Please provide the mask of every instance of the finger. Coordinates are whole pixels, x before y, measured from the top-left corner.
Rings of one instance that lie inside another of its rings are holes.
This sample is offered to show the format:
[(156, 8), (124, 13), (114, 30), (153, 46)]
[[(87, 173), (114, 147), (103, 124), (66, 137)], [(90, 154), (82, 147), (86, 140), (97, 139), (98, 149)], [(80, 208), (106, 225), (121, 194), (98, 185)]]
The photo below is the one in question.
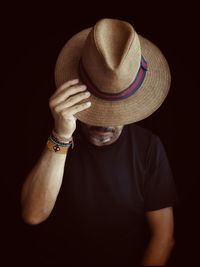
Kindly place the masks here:
[(60, 103), (55, 107), (55, 110), (57, 113), (64, 109), (65, 109), (69, 107), (71, 107), (79, 102), (84, 99), (88, 98), (90, 95), (90, 93), (88, 92), (82, 92), (84, 93), (80, 93), (76, 95), (69, 97), (67, 100)]
[(72, 107), (68, 108), (64, 111), (62, 112), (65, 116), (65, 114), (69, 115), (73, 115), (76, 114), (76, 113), (86, 109), (90, 107), (91, 106), (91, 102), (84, 102), (86, 103), (79, 104)]
[(64, 89), (76, 84), (78, 84), (79, 80), (80, 79), (72, 79), (74, 80), (70, 80), (61, 85), (56, 91), (58, 92), (63, 90)]
[(52, 96), (51, 99), (52, 105), (54, 105), (54, 106), (64, 101), (72, 95), (73, 95), (86, 90), (86, 86), (84, 85), (79, 85), (75, 86), (75, 85), (71, 87), (64, 90), (60, 92), (55, 96)]
[(86, 86), (84, 85), (75, 85), (62, 91), (55, 97), (58, 98), (59, 103), (60, 101), (64, 101), (69, 97), (73, 95), (86, 90)]
[(79, 79), (72, 79), (74, 80), (70, 80), (64, 83), (59, 87), (57, 89), (54, 93), (52, 97), (54, 97), (60, 92), (61, 92), (67, 88), (69, 88), (71, 86), (75, 85), (79, 83)]

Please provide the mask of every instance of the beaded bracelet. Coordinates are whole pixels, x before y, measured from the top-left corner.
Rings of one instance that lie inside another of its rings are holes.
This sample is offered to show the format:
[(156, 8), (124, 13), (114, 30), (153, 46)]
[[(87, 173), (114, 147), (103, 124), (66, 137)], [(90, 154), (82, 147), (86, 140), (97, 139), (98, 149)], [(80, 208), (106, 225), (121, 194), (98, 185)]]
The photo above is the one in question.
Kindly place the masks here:
[(65, 143), (66, 142), (67, 143), (72, 140), (72, 136), (71, 138), (68, 138), (60, 137), (60, 135), (56, 133), (54, 129), (52, 131), (52, 135), (58, 140)]
[(72, 145), (72, 149), (74, 146), (73, 138), (72, 135), (69, 139), (63, 138), (61, 139), (53, 130), (49, 138), (56, 143), (62, 146), (68, 146)]
[(51, 134), (49, 137), (50, 140), (54, 143), (64, 147), (66, 146), (70, 146), (71, 145), (71, 141), (70, 141), (66, 143), (67, 142), (62, 142), (60, 141)]
[(48, 149), (57, 153), (62, 154), (66, 154), (69, 147), (72, 145), (72, 150), (74, 147), (73, 137), (72, 137), (67, 141), (69, 142), (62, 142), (56, 138), (53, 134), (54, 133), (51, 133), (48, 139), (47, 144)]

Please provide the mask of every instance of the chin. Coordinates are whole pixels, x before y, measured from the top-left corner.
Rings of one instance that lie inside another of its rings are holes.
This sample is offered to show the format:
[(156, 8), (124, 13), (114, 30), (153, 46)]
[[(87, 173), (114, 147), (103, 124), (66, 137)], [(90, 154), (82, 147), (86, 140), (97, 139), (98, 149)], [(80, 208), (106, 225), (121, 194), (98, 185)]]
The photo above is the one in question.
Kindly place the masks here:
[(104, 142), (97, 138), (90, 136), (89, 141), (90, 139), (90, 142), (97, 146), (103, 146), (108, 145), (114, 142), (113, 138), (111, 137), (112, 138), (108, 141)]

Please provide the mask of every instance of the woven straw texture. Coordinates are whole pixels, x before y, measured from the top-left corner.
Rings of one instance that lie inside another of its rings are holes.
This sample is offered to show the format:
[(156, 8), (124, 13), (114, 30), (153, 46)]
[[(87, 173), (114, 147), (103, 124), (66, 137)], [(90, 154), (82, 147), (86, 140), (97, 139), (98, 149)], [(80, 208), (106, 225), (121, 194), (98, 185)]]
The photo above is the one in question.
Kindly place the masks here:
[[(148, 64), (148, 69), (144, 81), (138, 90), (131, 96), (123, 100), (117, 101), (109, 101), (98, 98), (92, 95), (86, 100), (79, 102), (91, 101), (91, 107), (83, 111), (76, 113), (75, 117), (81, 121), (88, 124), (98, 126), (116, 126), (130, 124), (144, 119), (149, 116), (161, 106), (169, 91), (171, 79), (168, 63), (162, 53), (157, 46), (142, 36), (138, 35), (141, 48), (141, 52)], [(72, 79), (79, 78), (78, 69), (79, 61), (82, 55), (86, 39), (92, 28), (83, 30), (72, 37), (65, 45), (62, 49), (58, 57), (55, 68), (55, 82), (57, 88), (67, 81)]]

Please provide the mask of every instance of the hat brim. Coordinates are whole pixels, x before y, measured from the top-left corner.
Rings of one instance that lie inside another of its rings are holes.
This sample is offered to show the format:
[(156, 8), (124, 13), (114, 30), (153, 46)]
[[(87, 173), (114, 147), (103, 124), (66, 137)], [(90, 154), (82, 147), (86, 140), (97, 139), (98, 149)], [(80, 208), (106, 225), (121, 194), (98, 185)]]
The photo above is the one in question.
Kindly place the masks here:
[[(81, 103), (88, 101), (91, 101), (92, 105), (87, 109), (77, 113), (74, 116), (79, 120), (89, 125), (102, 126), (116, 126), (130, 124), (144, 119), (149, 116), (160, 107), (167, 95), (170, 87), (171, 78), (168, 64), (164, 56), (157, 46), (142, 36), (138, 35), (140, 42), (142, 54), (147, 62), (148, 68), (145, 78), (141, 86), (133, 95), (126, 99), (112, 102), (103, 100), (92, 95), (88, 98), (80, 102)], [(92, 28), (83, 30), (72, 37), (65, 45), (62, 49), (58, 57), (55, 68), (55, 82), (57, 88), (67, 81), (72, 79), (79, 78), (78, 67), (79, 61), (81, 57), (83, 48), (87, 37)]]

